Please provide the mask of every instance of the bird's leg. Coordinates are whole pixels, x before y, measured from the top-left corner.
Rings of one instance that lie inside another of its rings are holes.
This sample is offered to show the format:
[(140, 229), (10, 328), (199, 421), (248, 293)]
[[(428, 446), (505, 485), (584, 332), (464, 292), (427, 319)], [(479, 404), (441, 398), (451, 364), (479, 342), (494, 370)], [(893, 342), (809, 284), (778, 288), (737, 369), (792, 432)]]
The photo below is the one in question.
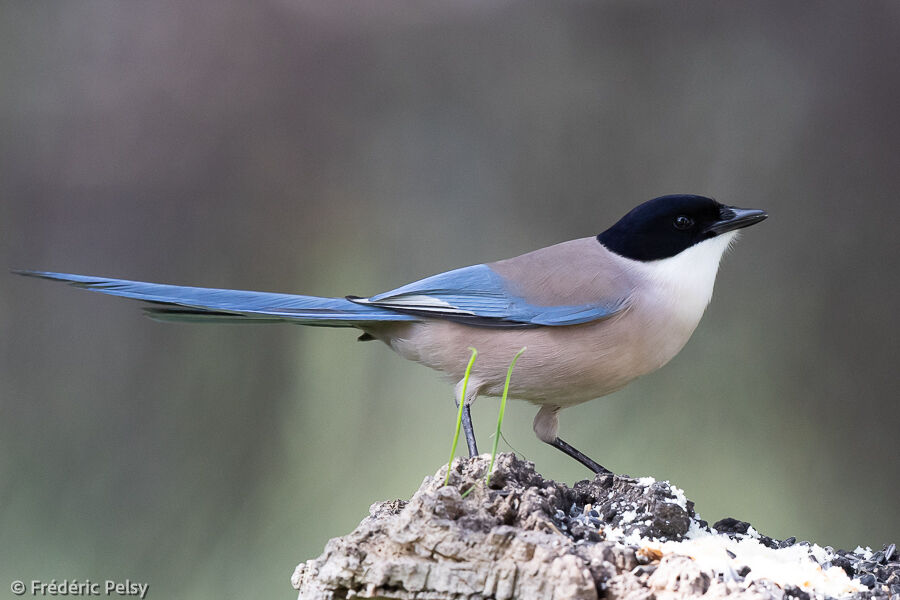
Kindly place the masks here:
[(464, 402), (462, 414), (462, 424), (465, 435), (470, 457), (475, 457), (479, 455), (476, 443), (470, 410), (470, 405)]
[(470, 405), (477, 396), (479, 388), (478, 382), (474, 379), (468, 383), (465, 389), (465, 397), (463, 397), (464, 386), (465, 380), (460, 381), (456, 386), (455, 395), (456, 406), (459, 407), (462, 401), (461, 421), (463, 430), (465, 435), (470, 457), (478, 456), (478, 451), (472, 421), (470, 410)]
[(593, 472), (599, 474), (612, 473), (608, 470), (558, 437), (558, 413), (561, 407), (553, 405), (544, 405), (539, 410), (534, 420), (533, 427), (537, 437), (546, 443), (560, 450), (584, 465)]
[(548, 443), (578, 461), (596, 474), (612, 474), (610, 471), (587, 456), (558, 437), (553, 441)]
[[(462, 427), (465, 435), (470, 457), (478, 456), (478, 452), (474, 432), (470, 410), (470, 403), (463, 400), (463, 405), (461, 413), (461, 417)], [(461, 404), (458, 398), (456, 401), (457, 408)]]

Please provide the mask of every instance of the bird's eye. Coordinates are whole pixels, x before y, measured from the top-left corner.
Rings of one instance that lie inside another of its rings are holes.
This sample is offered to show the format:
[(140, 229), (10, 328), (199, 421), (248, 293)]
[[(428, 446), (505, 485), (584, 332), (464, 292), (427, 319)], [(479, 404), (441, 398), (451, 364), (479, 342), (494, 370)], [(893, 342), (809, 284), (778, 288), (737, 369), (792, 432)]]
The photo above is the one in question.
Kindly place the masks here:
[(680, 230), (685, 230), (690, 228), (694, 225), (694, 221), (690, 218), (684, 215), (680, 215), (675, 218), (673, 223), (675, 227)]

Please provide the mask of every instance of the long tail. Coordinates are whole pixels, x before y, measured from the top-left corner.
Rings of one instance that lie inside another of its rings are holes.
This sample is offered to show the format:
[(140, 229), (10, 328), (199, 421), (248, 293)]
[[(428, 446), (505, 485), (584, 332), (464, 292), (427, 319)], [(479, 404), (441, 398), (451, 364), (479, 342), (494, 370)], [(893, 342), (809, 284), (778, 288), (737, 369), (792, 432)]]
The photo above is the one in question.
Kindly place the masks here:
[(300, 324), (339, 327), (353, 327), (366, 323), (392, 321), (414, 321), (420, 318), (371, 305), (358, 304), (342, 298), (328, 298), (276, 293), (179, 286), (42, 271), (16, 270), (16, 274), (65, 282), (92, 291), (164, 305), (145, 309), (146, 314), (155, 320), (186, 322), (291, 322)]

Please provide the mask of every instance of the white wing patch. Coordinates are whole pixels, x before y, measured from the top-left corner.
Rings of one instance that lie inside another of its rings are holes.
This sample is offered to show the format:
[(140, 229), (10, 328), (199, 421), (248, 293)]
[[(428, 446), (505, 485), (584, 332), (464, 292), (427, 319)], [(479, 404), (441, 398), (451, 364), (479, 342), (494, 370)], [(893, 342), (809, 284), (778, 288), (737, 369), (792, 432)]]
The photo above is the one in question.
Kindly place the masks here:
[(421, 311), (426, 311), (459, 314), (475, 316), (475, 312), (464, 310), (440, 298), (426, 295), (404, 295), (391, 298), (391, 299), (374, 302), (368, 299), (354, 299), (354, 302), (361, 304), (372, 304), (386, 308), (410, 308)]

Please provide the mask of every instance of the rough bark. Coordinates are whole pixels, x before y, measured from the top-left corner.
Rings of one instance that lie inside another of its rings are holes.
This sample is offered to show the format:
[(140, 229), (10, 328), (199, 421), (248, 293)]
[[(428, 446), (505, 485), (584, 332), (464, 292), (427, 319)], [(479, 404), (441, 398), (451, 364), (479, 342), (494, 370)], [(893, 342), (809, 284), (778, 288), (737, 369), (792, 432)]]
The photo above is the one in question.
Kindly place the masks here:
[[(882, 597), (900, 600), (900, 564), (895, 550), (889, 546), (879, 553), (837, 551), (760, 536), (746, 523), (731, 518), (718, 522), (713, 530), (695, 515), (693, 503), (669, 483), (604, 474), (570, 487), (542, 478), (529, 463), (509, 454), (501, 454), (488, 487), (482, 482), (489, 462), (483, 457), (453, 461), (449, 485), (443, 486), (446, 467), (425, 481), (409, 501), (398, 500), (373, 504), (368, 515), (351, 534), (330, 540), (321, 557), (299, 564), (291, 580), (301, 600), (329, 600), (338, 598), (445, 599), (608, 599), (673, 600), (699, 596), (786, 600), (829, 596)], [(761, 569), (773, 567), (754, 558), (760, 552), (769, 554), (765, 560), (799, 561), (782, 582), (776, 575), (760, 579)], [(796, 586), (788, 581), (804, 568), (813, 574)], [(682, 553), (681, 544), (694, 543)], [(874, 581), (860, 579), (869, 574)]]

